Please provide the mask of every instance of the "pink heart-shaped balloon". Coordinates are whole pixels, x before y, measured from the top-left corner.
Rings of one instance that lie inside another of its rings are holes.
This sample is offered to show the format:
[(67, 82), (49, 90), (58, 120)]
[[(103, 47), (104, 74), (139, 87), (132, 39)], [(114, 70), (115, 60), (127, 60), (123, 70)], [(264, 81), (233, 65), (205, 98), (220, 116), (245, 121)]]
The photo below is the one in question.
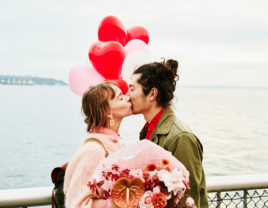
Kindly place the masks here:
[(127, 42), (128, 42), (134, 39), (139, 39), (143, 41), (147, 44), (149, 43), (149, 34), (148, 32), (144, 27), (140, 26), (136, 26), (132, 27), (127, 30), (128, 34), (128, 37)]
[(98, 35), (99, 41), (107, 42), (108, 41), (116, 41), (120, 43), (121, 43), (124, 47), (127, 42), (127, 32), (126, 28), (122, 22), (116, 17), (112, 16), (106, 16), (101, 22), (98, 29)]
[(104, 81), (104, 79), (94, 68), (89, 66), (84, 66), (80, 65), (72, 68), (69, 73), (69, 82), (68, 84), (71, 91), (80, 96), (82, 96), (84, 93), (89, 87), (89, 86), (93, 86), (103, 81)]
[(96, 42), (90, 47), (89, 52), (89, 58), (94, 68), (98, 71), (100, 75), (107, 79), (118, 79), (121, 74), (122, 69), (122, 65), (125, 58), (125, 52), (124, 47), (118, 42), (114, 41), (111, 41), (107, 42)]

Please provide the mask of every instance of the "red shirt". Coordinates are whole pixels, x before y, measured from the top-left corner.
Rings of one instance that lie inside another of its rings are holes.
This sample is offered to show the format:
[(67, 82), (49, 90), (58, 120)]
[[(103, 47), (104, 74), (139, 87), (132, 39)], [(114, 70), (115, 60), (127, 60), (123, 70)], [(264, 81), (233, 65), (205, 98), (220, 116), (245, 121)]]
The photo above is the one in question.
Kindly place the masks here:
[(154, 129), (157, 125), (162, 114), (165, 109), (164, 107), (152, 120), (150, 124), (147, 122), (145, 126), (146, 136), (145, 138), (149, 140), (152, 133)]

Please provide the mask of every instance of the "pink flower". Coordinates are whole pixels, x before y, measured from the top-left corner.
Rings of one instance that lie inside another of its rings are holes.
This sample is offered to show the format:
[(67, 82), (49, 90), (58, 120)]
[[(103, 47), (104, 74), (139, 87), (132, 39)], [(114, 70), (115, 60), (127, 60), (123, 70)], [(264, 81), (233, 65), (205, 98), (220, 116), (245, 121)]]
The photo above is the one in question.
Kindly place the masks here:
[(186, 200), (186, 205), (193, 208), (196, 208), (196, 206), (193, 198), (192, 197), (188, 197)]
[(140, 203), (139, 201), (140, 208), (154, 208), (153, 204), (152, 206), (152, 201), (151, 201), (153, 194), (154, 196), (153, 192), (149, 191), (146, 191), (141, 199)]
[(104, 184), (102, 186), (103, 189), (107, 191), (109, 191), (110, 188), (111, 190), (115, 182), (108, 180), (110, 181), (105, 180)]
[(144, 183), (143, 175), (143, 171), (140, 169), (133, 169), (135, 170), (131, 170), (129, 174), (130, 175), (135, 176), (133, 177), (140, 178)]
[(184, 179), (185, 180), (189, 180), (189, 174), (190, 176), (189, 172), (190, 171), (184, 170), (182, 174)]
[(184, 192), (184, 189), (182, 189), (178, 191), (177, 194), (174, 199), (174, 203), (177, 204), (178, 204), (181, 199), (184, 195), (183, 196)]
[(160, 186), (157, 186), (153, 188), (153, 193), (156, 194), (154, 193), (159, 193), (160, 191)]
[(167, 172), (163, 173), (163, 176), (162, 174), (161, 179), (159, 176), (159, 180), (164, 182), (165, 186), (168, 188), (168, 192), (169, 192), (173, 191), (174, 195), (177, 195), (177, 193), (180, 189), (184, 189), (186, 188), (182, 180), (183, 180), (182, 172), (177, 169), (175, 169), (171, 172), (173, 173)]
[(163, 169), (162, 169), (159, 171), (150, 172), (154, 175), (157, 174), (159, 179), (161, 179), (163, 174), (167, 173), (169, 172)]
[(183, 176), (182, 171), (177, 170), (179, 169), (175, 169), (172, 171), (171, 180), (173, 182), (178, 182), (183, 180)]

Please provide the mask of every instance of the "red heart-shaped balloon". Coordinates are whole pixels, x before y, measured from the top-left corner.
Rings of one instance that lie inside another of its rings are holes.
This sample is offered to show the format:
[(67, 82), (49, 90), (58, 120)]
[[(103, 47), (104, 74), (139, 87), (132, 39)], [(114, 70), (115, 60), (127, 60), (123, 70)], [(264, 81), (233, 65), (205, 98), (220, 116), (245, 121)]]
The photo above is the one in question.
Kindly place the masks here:
[(108, 41), (116, 41), (120, 43), (121, 43), (124, 47), (127, 42), (127, 32), (126, 28), (122, 22), (116, 17), (112, 16), (106, 16), (101, 22), (98, 29), (98, 35), (99, 41), (107, 42)]
[(144, 27), (140, 26), (136, 26), (132, 27), (127, 30), (128, 34), (128, 38), (127, 42), (128, 42), (133, 39), (139, 39), (143, 41), (147, 44), (149, 43), (149, 34), (148, 32)]
[(105, 78), (108, 79), (118, 79), (121, 74), (122, 69), (122, 65), (125, 58), (125, 51), (123, 46), (119, 43), (115, 41), (111, 41), (107, 42), (96, 42), (90, 47), (89, 52), (89, 58), (91, 62), (94, 67), (99, 73), (101, 75)]

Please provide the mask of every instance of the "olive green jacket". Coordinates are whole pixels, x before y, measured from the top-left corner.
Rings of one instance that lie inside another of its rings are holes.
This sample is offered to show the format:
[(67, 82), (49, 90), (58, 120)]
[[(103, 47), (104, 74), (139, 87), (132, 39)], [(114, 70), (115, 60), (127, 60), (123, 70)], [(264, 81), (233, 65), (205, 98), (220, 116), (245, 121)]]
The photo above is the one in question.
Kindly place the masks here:
[[(195, 136), (191, 130), (186, 124), (176, 117), (175, 113), (169, 108), (166, 108), (162, 114), (158, 123), (151, 135), (150, 140), (155, 143), (162, 147), (166, 150), (171, 152), (186, 168), (190, 173), (190, 187), (191, 189), (184, 192), (193, 198), (198, 208), (208, 208), (208, 201), (207, 196), (205, 176), (204, 171), (202, 166), (203, 154), (203, 147), (199, 139)], [(144, 139), (146, 135), (145, 126), (140, 133), (140, 140)]]

